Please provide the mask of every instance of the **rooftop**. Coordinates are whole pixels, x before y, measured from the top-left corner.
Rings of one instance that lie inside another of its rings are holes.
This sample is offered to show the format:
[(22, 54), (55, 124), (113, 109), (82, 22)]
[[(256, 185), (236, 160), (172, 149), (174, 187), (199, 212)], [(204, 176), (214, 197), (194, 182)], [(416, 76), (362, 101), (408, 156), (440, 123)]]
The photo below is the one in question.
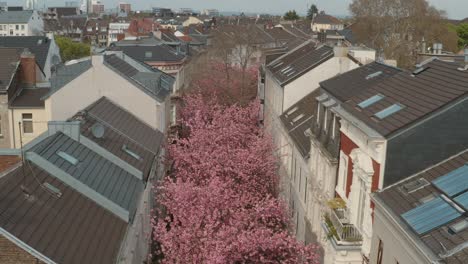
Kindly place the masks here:
[[(466, 220), (468, 202), (466, 198), (468, 187), (468, 151), (462, 153), (440, 163), (376, 194), (375, 198), (382, 203), (397, 217), (399, 225), (407, 232), (421, 241), (440, 259), (441, 263), (460, 264), (468, 262), (468, 224)], [(437, 215), (442, 217), (434, 217)]]
[(311, 131), (312, 123), (314, 119), (314, 113), (317, 106), (317, 102), (315, 98), (320, 95), (320, 91), (316, 90), (308, 95), (285, 111), (280, 117), (283, 124), (297, 148), (304, 157), (308, 157), (310, 152), (311, 142), (310, 136), (312, 132)]
[(44, 100), (42, 100), (43, 97), (49, 93), (50, 89), (48, 88), (25, 88), (21, 90), (20, 94), (17, 95), (11, 104), (11, 108), (43, 108), (45, 104), (44, 105)]
[(322, 13), (324, 14), (319, 14), (315, 16), (313, 20), (313, 24), (343, 24), (343, 22), (337, 18), (333, 16), (326, 14)]
[(21, 49), (9, 48), (0, 48), (0, 90), (5, 90), (9, 88), (11, 82), (13, 77), (17, 70), (19, 63)]
[(134, 46), (126, 46), (116, 47), (117, 50), (121, 50), (127, 55), (138, 61), (143, 62), (180, 62), (184, 60), (185, 56), (177, 53), (172, 49), (164, 45), (144, 46), (144, 47), (136, 45)]
[[(0, 227), (19, 240), (56, 263), (64, 263), (77, 264), (85, 262), (98, 264), (105, 263), (115, 263), (120, 248), (120, 244), (124, 237), (126, 230), (126, 223), (94, 202), (44, 171), (33, 164), (28, 163), (23, 167), (19, 168), (6, 176), (0, 178)], [(58, 197), (47, 187), (51, 186), (60, 192)]]
[(322, 46), (316, 47), (316, 44), (312, 41), (307, 41), (293, 50), (270, 63), (267, 68), (281, 85), (285, 85), (301, 76), (306, 72), (316, 67), (326, 61), (334, 57), (334, 52), (332, 47), (326, 46)]
[[(42, 36), (7, 36), (5, 37), (0, 37), (0, 47), (15, 48), (23, 49), (27, 48), (35, 55), (38, 65), (44, 70), (48, 55), (51, 42), (49, 38)], [(57, 62), (60, 62), (60, 58), (56, 58)]]
[[(435, 59), (423, 65), (414, 72), (401, 72), (378, 82), (368, 89), (363, 90), (357, 93), (348, 100), (343, 106), (347, 111), (351, 113), (360, 120), (383, 136), (387, 137), (399, 130), (412, 124), (417, 121), (430, 115), (467, 94), (468, 90), (468, 71), (459, 71), (460, 64), (452, 62), (447, 62)], [(376, 97), (380, 95), (380, 99), (362, 106), (366, 101)]]
[(23, 11), (14, 11), (0, 12), (0, 24), (15, 24), (13, 23), (23, 24), (28, 23), (31, 18), (32, 14), (33, 16), (33, 11), (31, 10), (25, 10)]
[(402, 72), (400, 69), (377, 62), (373, 62), (342, 74), (327, 80), (320, 83), (322, 89), (323, 89), (341, 102), (345, 102), (357, 94), (365, 91), (377, 83), (387, 78)]

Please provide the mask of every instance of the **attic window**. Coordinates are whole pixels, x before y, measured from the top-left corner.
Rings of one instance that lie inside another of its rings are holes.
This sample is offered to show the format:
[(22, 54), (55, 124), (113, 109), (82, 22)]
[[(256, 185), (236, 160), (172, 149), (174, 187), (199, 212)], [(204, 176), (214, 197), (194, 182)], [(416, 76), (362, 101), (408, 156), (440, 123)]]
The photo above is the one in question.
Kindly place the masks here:
[(421, 67), (419, 68), (415, 70), (414, 70), (412, 74), (415, 75), (417, 75), (427, 70), (428, 69), (430, 68), (428, 67)]
[(405, 184), (401, 187), (401, 190), (406, 194), (408, 194), (414, 192), (427, 186), (430, 184), (427, 180), (423, 178), (419, 178), (419, 179), (409, 182)]
[(379, 76), (384, 73), (381, 71), (379, 71), (372, 74), (369, 74), (366, 78), (366, 80), (369, 80)]
[(375, 114), (376, 117), (382, 120), (383, 119), (391, 115), (392, 115), (401, 110), (405, 107), (404, 106), (400, 104), (395, 104)]
[(62, 195), (62, 193), (58, 188), (47, 182), (44, 182), (42, 185), (47, 191), (55, 195), (55, 196), (60, 198)]
[(376, 95), (375, 95), (358, 104), (359, 107), (363, 109), (368, 107), (379, 101), (384, 98), (384, 95), (378, 94)]
[(145, 51), (145, 58), (151, 58), (153, 55), (151, 51), (147, 51), (146, 53)]
[(305, 116), (304, 114), (300, 114), (299, 116), (295, 117), (292, 121), (292, 123), (296, 123), (297, 122)]
[(127, 145), (123, 145), (122, 147), (122, 151), (123, 151), (130, 156), (140, 161), (142, 158), (137, 154), (130, 149), (129, 149)]
[(278, 63), (273, 66), (273, 68), (276, 68), (284, 64), (285, 63), (281, 61), (281, 62)]
[(60, 151), (58, 152), (57, 153), (58, 157), (59, 156), (66, 161), (72, 165), (75, 166), (79, 163), (78, 159), (77, 159), (69, 154), (65, 152), (61, 151)]

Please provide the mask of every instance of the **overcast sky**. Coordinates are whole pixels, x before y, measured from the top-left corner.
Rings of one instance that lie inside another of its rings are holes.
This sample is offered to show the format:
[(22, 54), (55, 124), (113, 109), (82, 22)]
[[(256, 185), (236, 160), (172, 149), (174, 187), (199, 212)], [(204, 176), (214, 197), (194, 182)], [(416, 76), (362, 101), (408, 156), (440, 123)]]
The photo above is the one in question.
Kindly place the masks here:
[[(283, 13), (287, 10), (294, 9), (304, 14), (308, 4), (314, 3), (318, 6), (320, 10), (324, 10), (328, 13), (336, 15), (348, 15), (348, 5), (353, 0), (261, 0), (124, 0), (133, 5), (135, 9), (148, 9), (153, 6), (168, 7), (174, 8), (187, 7), (193, 8), (199, 10), (206, 8), (216, 8), (222, 11), (241, 11), (259, 13)], [(468, 0), (428, 0), (433, 4), (440, 9), (447, 10), (449, 18), (455, 18), (459, 19), (468, 17)], [(65, 1), (55, 0), (38, 0), (41, 6), (45, 2), (49, 5), (64, 5)], [(102, 0), (107, 8), (118, 5), (119, 0)], [(25, 4), (26, 0), (0, 0), (0, 2), (7, 1), (11, 5)], [(69, 0), (72, 1), (81, 1), (79, 0)]]

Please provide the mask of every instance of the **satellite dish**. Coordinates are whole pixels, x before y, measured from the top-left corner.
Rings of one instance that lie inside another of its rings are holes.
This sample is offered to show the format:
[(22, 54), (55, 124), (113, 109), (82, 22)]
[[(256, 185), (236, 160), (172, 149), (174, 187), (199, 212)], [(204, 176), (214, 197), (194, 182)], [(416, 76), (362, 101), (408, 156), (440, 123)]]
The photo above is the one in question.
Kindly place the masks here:
[(102, 138), (103, 138), (105, 132), (105, 128), (102, 124), (98, 123), (96, 123), (91, 127), (91, 131), (94, 137), (99, 139)]

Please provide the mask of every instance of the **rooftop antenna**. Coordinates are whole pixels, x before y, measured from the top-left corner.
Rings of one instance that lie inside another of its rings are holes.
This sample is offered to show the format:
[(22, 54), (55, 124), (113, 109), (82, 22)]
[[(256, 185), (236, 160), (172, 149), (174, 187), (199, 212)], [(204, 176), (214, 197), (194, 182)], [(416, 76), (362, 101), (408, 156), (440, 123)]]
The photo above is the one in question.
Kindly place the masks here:
[(94, 137), (100, 139), (104, 137), (105, 132), (105, 128), (102, 124), (98, 123), (96, 123), (91, 127), (91, 131)]

